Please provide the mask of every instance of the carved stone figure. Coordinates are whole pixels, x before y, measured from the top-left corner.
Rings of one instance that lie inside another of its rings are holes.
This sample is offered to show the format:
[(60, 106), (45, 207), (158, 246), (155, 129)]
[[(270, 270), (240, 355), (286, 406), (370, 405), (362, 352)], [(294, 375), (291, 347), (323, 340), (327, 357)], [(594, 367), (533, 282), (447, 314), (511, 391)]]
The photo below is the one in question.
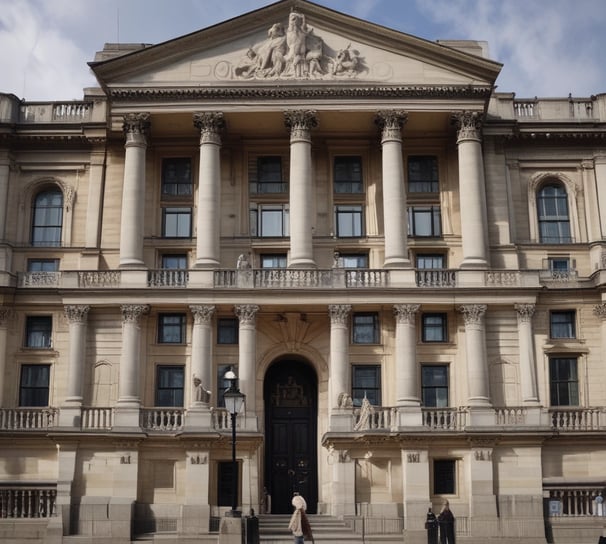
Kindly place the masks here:
[(354, 75), (357, 71), (360, 60), (357, 51), (351, 50), (351, 43), (347, 47), (347, 48), (339, 50), (336, 55), (333, 67), (333, 74), (337, 75), (342, 73), (350, 75)]
[(205, 389), (201, 381), (198, 377), (194, 377), (193, 380), (195, 396), (195, 400), (198, 402), (202, 402), (207, 404), (210, 402), (211, 392)]

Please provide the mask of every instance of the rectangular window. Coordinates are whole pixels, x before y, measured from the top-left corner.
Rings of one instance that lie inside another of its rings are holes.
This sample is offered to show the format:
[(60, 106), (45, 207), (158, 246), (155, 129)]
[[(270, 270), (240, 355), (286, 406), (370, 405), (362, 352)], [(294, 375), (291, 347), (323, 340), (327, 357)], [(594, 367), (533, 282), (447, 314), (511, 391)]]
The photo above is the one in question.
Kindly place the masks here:
[(279, 156), (264, 156), (257, 158), (257, 169), (256, 173), (257, 177), (256, 182), (251, 180), (250, 188), (252, 194), (270, 194), (283, 193), (287, 191), (287, 185), (284, 181), (282, 166), (282, 158)]
[(381, 370), (380, 365), (354, 365), (352, 368), (352, 398), (354, 406), (360, 406), (365, 396), (373, 406), (381, 406)]
[(550, 402), (552, 406), (579, 406), (579, 392), (577, 358), (561, 357), (552, 357), (549, 362), (550, 366)]
[(191, 220), (192, 212), (191, 208), (185, 207), (166, 207), (162, 209), (163, 216), (162, 227), (162, 236), (168, 238), (191, 238)]
[(425, 407), (442, 408), (448, 407), (449, 403), (448, 370), (448, 365), (421, 365), (421, 376), (422, 402)]
[(570, 259), (566, 257), (552, 257), (548, 259), (549, 269), (555, 273), (561, 273), (565, 274), (569, 272), (571, 268), (570, 265)]
[(281, 269), (287, 267), (287, 256), (284, 254), (260, 254), (260, 262), (261, 268), (268, 269), (280, 268)]
[(434, 495), (452, 495), (456, 493), (456, 461), (452, 459), (434, 459), (433, 464), (433, 483)]
[[(218, 506), (228, 507), (232, 505), (232, 498), (234, 486), (234, 478), (238, 479), (238, 472), (234, 473), (234, 466), (232, 461), (218, 461), (217, 500)], [(236, 483), (236, 489), (238, 489), (238, 483)]]
[(550, 314), (550, 337), (554, 339), (563, 338), (576, 338), (576, 327), (575, 325), (576, 315), (575, 311), (552, 311)]
[(184, 270), (188, 268), (187, 261), (187, 255), (183, 254), (162, 254), (161, 266), (163, 269), (180, 270)]
[(182, 407), (184, 404), (184, 370), (183, 366), (169, 365), (171, 366), (157, 365), (156, 392), (155, 406), (160, 407)]
[(342, 156), (334, 158), (334, 192), (342, 194), (358, 194), (363, 193), (362, 164), (361, 156)]
[(55, 272), (59, 270), (59, 259), (28, 259), (27, 264), (27, 272)]
[(185, 338), (186, 318), (185, 314), (160, 314), (158, 317), (158, 343), (180, 344), (185, 343)]
[(26, 332), (25, 347), (39, 349), (47, 349), (51, 348), (52, 322), (52, 316), (27, 316), (26, 321)]
[(289, 212), (288, 205), (261, 205), (257, 208), (251, 209), (251, 235), (261, 237), (285, 237), (289, 235)]
[(230, 387), (230, 381), (225, 379), (225, 375), (229, 370), (233, 370), (237, 376), (237, 367), (230, 365), (219, 365), (217, 375), (217, 407), (225, 407), (224, 394)]
[(422, 315), (422, 342), (447, 342), (447, 317), (445, 313), (426, 313)]
[(21, 368), (19, 399), (19, 406), (24, 407), (44, 407), (49, 405), (50, 365), (40, 364), (23, 364)]
[(444, 255), (440, 254), (416, 254), (416, 269), (441, 269), (445, 268), (445, 259)]
[(217, 321), (217, 344), (238, 344), (239, 338), (239, 322), (237, 318), (219, 318)]
[(338, 262), (338, 266), (342, 268), (354, 269), (359, 268), (368, 268), (368, 255), (364, 254), (339, 254), (337, 258)]
[(167, 158), (162, 161), (162, 196), (179, 197), (190, 197), (192, 194), (192, 171), (190, 158)]
[(337, 205), (335, 208), (335, 215), (336, 237), (360, 237), (364, 235), (363, 220), (363, 206), (359, 205)]
[(354, 344), (379, 344), (379, 321), (377, 313), (357, 313), (353, 315), (352, 339)]
[(436, 237), (441, 236), (441, 219), (439, 206), (415, 206), (408, 209), (409, 236), (422, 237)]
[(408, 159), (408, 191), (411, 193), (437, 193), (439, 190), (438, 175), (438, 164), (437, 157), (433, 156), (410, 156)]

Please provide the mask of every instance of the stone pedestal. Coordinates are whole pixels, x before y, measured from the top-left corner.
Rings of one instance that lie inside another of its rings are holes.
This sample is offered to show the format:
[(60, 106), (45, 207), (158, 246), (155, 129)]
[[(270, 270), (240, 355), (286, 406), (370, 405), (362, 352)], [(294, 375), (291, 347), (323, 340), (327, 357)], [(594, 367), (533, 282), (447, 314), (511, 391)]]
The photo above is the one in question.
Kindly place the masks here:
[(236, 517), (226, 517), (221, 518), (218, 543), (221, 544), (243, 544), (243, 522), (242, 518)]

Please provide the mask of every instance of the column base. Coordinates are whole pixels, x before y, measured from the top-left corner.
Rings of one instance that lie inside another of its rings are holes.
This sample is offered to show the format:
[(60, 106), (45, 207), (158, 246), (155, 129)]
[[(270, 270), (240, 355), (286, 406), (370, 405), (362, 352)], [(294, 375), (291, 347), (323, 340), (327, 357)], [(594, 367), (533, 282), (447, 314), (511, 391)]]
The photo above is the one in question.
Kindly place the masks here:
[(220, 267), (220, 262), (214, 259), (200, 258), (202, 259), (197, 259), (194, 265), (194, 268), (199, 269), (215, 269)]
[(489, 268), (487, 260), (477, 257), (470, 257), (468, 258), (464, 258), (460, 266), (461, 269), (485, 269)]
[(288, 264), (288, 269), (316, 269), (317, 265), (313, 259), (307, 258), (296, 258), (290, 260)]
[(147, 268), (145, 264), (142, 260), (126, 258), (120, 260), (119, 269), (128, 269), (132, 268), (137, 269), (145, 269)]
[(384, 260), (383, 268), (411, 268), (412, 266), (410, 259), (402, 257), (391, 257)]

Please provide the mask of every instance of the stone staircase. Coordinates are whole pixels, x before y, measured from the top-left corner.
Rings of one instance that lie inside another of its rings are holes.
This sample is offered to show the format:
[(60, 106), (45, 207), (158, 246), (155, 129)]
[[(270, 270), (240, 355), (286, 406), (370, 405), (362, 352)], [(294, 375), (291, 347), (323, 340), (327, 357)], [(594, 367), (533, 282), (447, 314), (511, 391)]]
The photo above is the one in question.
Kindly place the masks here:
[[(308, 516), (314, 537), (315, 544), (347, 543), (363, 543), (362, 536), (354, 532), (350, 525), (343, 521), (335, 517), (324, 515), (313, 515), (309, 514)], [(288, 529), (290, 515), (259, 515), (259, 540), (260, 544), (292, 544), (294, 539), (291, 533)]]

